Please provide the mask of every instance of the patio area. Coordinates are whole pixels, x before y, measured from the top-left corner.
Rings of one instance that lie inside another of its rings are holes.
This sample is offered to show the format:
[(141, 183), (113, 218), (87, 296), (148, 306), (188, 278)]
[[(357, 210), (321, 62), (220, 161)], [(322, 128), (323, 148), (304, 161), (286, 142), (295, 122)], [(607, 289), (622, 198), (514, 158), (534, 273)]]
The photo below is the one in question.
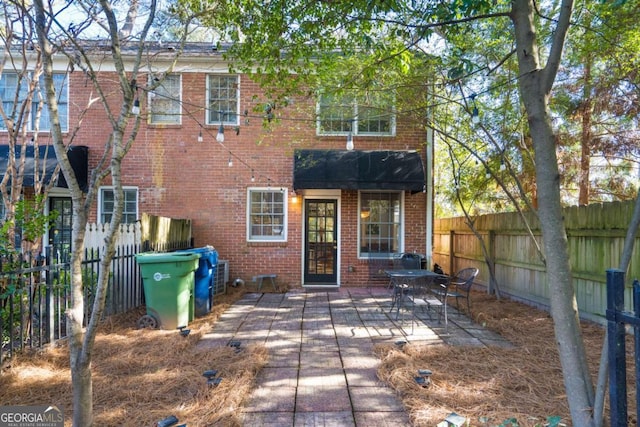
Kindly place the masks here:
[(418, 310), (414, 319), (410, 311), (401, 311), (396, 319), (396, 311), (391, 311), (391, 291), (383, 287), (375, 288), (345, 288), (335, 291), (307, 291), (298, 289), (285, 293), (249, 293), (223, 313), (212, 332), (204, 335), (198, 345), (202, 348), (235, 345), (263, 344), (269, 349), (269, 361), (259, 374), (256, 387), (243, 411), (243, 425), (304, 426), (389, 426), (410, 425), (408, 416), (395, 392), (378, 379), (376, 372), (380, 362), (373, 352), (375, 344), (388, 344), (402, 346), (404, 342), (419, 345), (442, 344), (472, 346), (510, 346), (509, 342), (479, 325), (449, 306), (449, 323), (440, 322), (436, 313)]

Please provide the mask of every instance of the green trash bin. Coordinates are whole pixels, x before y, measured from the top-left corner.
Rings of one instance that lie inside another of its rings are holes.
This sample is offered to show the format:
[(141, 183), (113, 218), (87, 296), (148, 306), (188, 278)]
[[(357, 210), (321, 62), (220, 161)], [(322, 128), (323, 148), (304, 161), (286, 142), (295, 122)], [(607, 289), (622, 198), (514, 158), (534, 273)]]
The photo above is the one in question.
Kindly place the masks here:
[(194, 272), (198, 266), (199, 255), (194, 253), (178, 252), (174, 253), (147, 253), (135, 254), (136, 261), (140, 267), (145, 297), (147, 314), (141, 317), (138, 322), (138, 327), (157, 327), (168, 330), (185, 327), (194, 317)]

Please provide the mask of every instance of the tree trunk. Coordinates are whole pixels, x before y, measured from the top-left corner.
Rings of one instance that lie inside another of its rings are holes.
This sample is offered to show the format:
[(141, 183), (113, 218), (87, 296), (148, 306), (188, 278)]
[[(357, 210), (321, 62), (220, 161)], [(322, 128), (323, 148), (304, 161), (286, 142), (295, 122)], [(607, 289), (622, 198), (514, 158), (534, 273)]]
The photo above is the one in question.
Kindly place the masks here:
[[(84, 193), (78, 183), (68, 158), (59, 118), (53, 80), (53, 51), (48, 35), (48, 15), (43, 0), (34, 0), (39, 45), (43, 58), (47, 104), (51, 118), (51, 134), (58, 162), (67, 180), (72, 197), (73, 214), (71, 273), (71, 306), (67, 312), (69, 329), (70, 363), (73, 391), (73, 427), (91, 427), (94, 421), (91, 368), (92, 354), (99, 323), (104, 310), (111, 264), (115, 251), (115, 244), (122, 216), (124, 200), (121, 178), (121, 162), (136, 138), (141, 124), (140, 116), (135, 117), (133, 126), (129, 127), (132, 107), (137, 88), (135, 84), (145, 44), (140, 44), (137, 60), (132, 65), (133, 71), (128, 75), (121, 53), (116, 15), (107, 0), (100, 0), (100, 6), (108, 24), (112, 46), (112, 57), (120, 85), (122, 104), (118, 115), (114, 114), (94, 74), (89, 77), (99, 93), (113, 132), (107, 140), (103, 157), (91, 175), (88, 193)], [(100, 263), (100, 272), (90, 317), (85, 329), (85, 311), (83, 289), (82, 263), (84, 252), (84, 239), (89, 210), (103, 178), (110, 174), (114, 191), (114, 207), (108, 233), (104, 240), (106, 247)], [(150, 0), (148, 7), (147, 18), (139, 35), (141, 40), (145, 40), (156, 14), (156, 0)], [(133, 28), (138, 2), (133, 0), (127, 18), (127, 25)], [(103, 169), (108, 160), (108, 169)], [(125, 129), (128, 136), (125, 143)], [(187, 33), (182, 38), (183, 44)]]
[(592, 54), (588, 53), (585, 59), (583, 79), (584, 80), (582, 113), (581, 152), (579, 186), (579, 205), (584, 206), (589, 204), (590, 192), (590, 167), (591, 147), (592, 131), (591, 133), (592, 112), (593, 104), (591, 96), (591, 76)]
[(556, 150), (555, 137), (552, 129), (548, 104), (550, 89), (555, 78), (572, 6), (572, 1), (563, 1), (561, 14), (547, 64), (544, 68), (540, 68), (534, 20), (534, 6), (532, 0), (513, 0), (512, 19), (515, 30), (520, 74), (519, 85), (522, 100), (525, 106), (534, 146), (539, 207), (538, 212), (541, 225), (546, 264), (547, 279), (549, 284), (552, 317), (554, 321), (555, 336), (559, 352), (566, 392), (573, 424), (585, 427), (592, 426), (593, 387), (586, 360), (586, 354), (582, 337), (576, 299), (572, 279), (566, 232), (563, 220), (560, 192), (560, 178)]
[(85, 303), (84, 299), (82, 266), (85, 232), (88, 219), (83, 207), (81, 194), (72, 193), (74, 220), (72, 226), (72, 248), (70, 268), (71, 280), (71, 304), (67, 316), (71, 331), (69, 335), (70, 361), (73, 395), (73, 426), (85, 426), (89, 427), (93, 425), (93, 405), (91, 363), (91, 354), (90, 349), (86, 348), (85, 339), (84, 321)]
[(85, 426), (89, 427), (93, 425), (93, 403), (92, 382), (91, 363), (83, 360), (77, 360), (75, 365), (73, 365), (71, 370), (72, 374), (73, 400), (73, 409), (72, 426)]

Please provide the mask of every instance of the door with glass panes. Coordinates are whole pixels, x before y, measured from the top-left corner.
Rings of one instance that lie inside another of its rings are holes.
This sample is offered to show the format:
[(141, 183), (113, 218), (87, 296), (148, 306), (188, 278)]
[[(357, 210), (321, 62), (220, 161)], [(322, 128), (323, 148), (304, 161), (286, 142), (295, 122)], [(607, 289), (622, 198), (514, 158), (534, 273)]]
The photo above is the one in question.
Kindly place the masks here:
[(72, 202), (71, 198), (59, 197), (51, 197), (49, 200), (49, 212), (57, 211), (57, 216), (49, 229), (49, 245), (51, 248), (51, 256), (55, 262), (66, 262), (69, 260), (71, 248), (72, 222)]
[(337, 234), (337, 199), (306, 199), (305, 204), (305, 247), (304, 280), (305, 284), (322, 285), (337, 285), (337, 251), (338, 245)]

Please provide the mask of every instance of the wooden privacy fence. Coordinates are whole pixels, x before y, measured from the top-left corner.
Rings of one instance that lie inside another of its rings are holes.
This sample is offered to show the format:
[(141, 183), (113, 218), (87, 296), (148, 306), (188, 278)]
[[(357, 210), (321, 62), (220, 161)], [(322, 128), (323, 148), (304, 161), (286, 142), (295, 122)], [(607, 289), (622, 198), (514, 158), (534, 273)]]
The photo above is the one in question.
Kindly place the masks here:
[[(577, 300), (582, 317), (604, 323), (606, 307), (606, 271), (619, 264), (627, 228), (633, 212), (633, 202), (616, 202), (567, 208), (563, 211)], [(549, 287), (545, 267), (533, 240), (527, 231), (523, 218), (518, 213), (501, 213), (475, 217), (475, 228), (485, 242), (490, 262), (494, 266), (497, 285), (501, 291), (516, 299), (536, 306), (549, 307)], [(475, 236), (462, 217), (435, 220), (433, 261), (452, 272), (468, 267), (477, 267), (481, 271), (475, 283), (488, 286), (490, 278), (487, 262), (484, 258), (479, 239)], [(628, 278), (640, 278), (640, 236), (637, 235)], [(542, 249), (540, 226), (536, 216), (529, 212), (524, 214)], [(625, 287), (626, 301), (631, 301), (631, 285)]]
[(630, 325), (634, 331), (635, 350), (634, 355), (636, 379), (636, 419), (640, 419), (640, 394), (638, 390), (640, 383), (640, 283), (635, 279), (632, 288), (633, 296), (632, 300), (633, 312), (628, 312), (625, 308), (624, 290), (625, 286), (625, 272), (618, 270), (612, 269), (607, 271), (607, 310), (606, 315), (607, 319), (609, 363), (609, 389), (610, 411), (610, 427), (626, 427), (628, 423), (627, 365), (626, 360), (626, 324)]
[[(162, 251), (164, 247), (170, 246), (175, 249), (177, 242), (183, 242), (182, 246), (186, 248), (192, 246), (192, 224), (190, 219), (177, 219), (155, 216), (143, 213), (140, 221), (129, 224), (121, 224), (117, 241), (115, 246), (132, 245), (142, 245), (144, 250), (151, 250)], [(104, 240), (107, 234), (109, 224), (90, 223), (86, 225), (85, 244), (85, 248), (104, 248)]]

